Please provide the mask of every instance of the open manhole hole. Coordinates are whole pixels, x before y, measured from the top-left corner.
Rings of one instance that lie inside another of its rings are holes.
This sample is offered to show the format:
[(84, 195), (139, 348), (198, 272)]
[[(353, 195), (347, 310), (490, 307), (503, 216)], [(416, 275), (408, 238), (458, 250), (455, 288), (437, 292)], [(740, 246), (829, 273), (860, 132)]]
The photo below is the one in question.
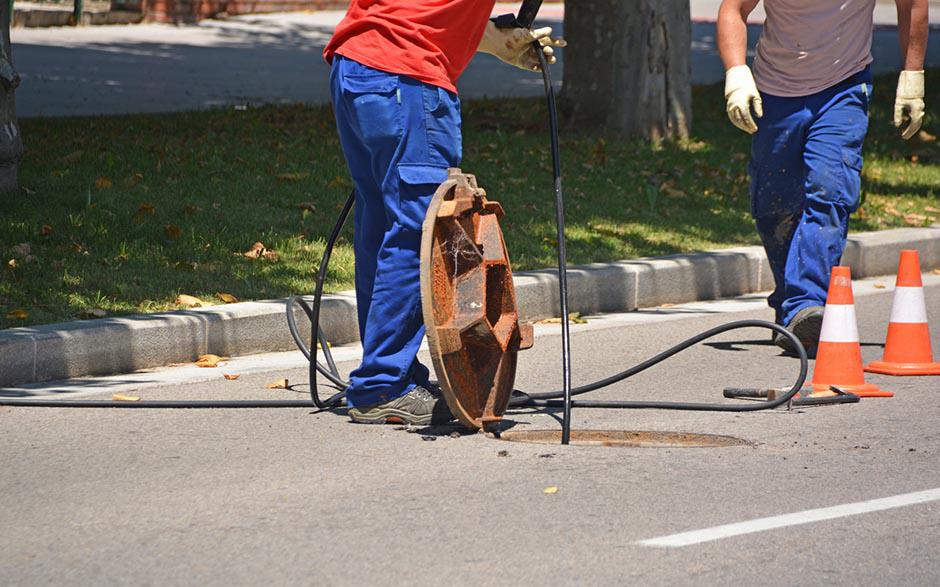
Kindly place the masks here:
[[(571, 430), (570, 435), (570, 444), (588, 446), (671, 448), (748, 446), (752, 444), (742, 439), (730, 436), (675, 432), (605, 430)], [(557, 445), (561, 443), (561, 430), (556, 430), (504, 431), (500, 436), (501, 440), (516, 442)]]

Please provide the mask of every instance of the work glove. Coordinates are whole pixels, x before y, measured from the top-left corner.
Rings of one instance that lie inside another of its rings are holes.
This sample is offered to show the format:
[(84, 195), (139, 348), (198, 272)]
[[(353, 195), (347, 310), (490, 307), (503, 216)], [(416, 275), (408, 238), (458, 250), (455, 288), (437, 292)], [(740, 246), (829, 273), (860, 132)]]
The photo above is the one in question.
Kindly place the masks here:
[(925, 110), (924, 95), (924, 71), (910, 71), (906, 70), (901, 72), (898, 81), (894, 111), (894, 126), (902, 129), (902, 138), (907, 141), (920, 130)]
[(563, 38), (551, 38), (552, 28), (548, 27), (536, 29), (518, 28), (498, 29), (493, 27), (494, 31), (489, 42), (488, 52), (505, 62), (519, 68), (531, 71), (540, 71), (539, 58), (532, 45), (535, 41), (539, 42), (548, 64), (555, 64), (554, 47), (565, 48), (566, 42)]
[(731, 122), (740, 129), (750, 134), (755, 133), (758, 129), (752, 113), (758, 118), (763, 117), (762, 100), (750, 69), (747, 65), (739, 65), (728, 69), (726, 73), (725, 92), (727, 114)]

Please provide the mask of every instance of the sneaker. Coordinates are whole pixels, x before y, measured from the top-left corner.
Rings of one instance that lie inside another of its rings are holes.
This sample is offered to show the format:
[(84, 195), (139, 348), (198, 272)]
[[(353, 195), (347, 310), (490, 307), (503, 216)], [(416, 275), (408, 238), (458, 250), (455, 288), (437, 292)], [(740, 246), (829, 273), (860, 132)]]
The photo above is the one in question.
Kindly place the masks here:
[[(824, 306), (810, 306), (798, 312), (785, 328), (797, 337), (811, 356), (818, 345), (824, 313)], [(774, 343), (788, 353), (795, 354), (796, 350), (791, 343), (789, 339), (778, 333), (774, 333)]]
[(367, 407), (350, 408), (347, 413), (353, 422), (367, 424), (393, 424), (426, 425), (447, 423), (453, 419), (444, 399), (436, 396), (422, 386), (415, 386), (411, 391), (396, 399), (385, 403)]

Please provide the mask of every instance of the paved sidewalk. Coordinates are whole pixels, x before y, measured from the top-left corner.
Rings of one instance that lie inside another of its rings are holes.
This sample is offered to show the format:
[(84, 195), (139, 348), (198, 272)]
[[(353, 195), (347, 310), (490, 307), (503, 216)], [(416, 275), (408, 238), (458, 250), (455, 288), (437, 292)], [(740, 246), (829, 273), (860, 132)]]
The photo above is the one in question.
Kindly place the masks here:
[[(108, 114), (194, 110), (235, 104), (286, 103), (324, 103), (328, 101), (328, 69), (319, 54), (343, 13), (339, 11), (242, 16), (225, 21), (205, 21), (196, 25), (140, 25), (12, 30), (15, 63), (24, 81), (17, 91), (17, 113), (21, 117)], [(494, 57), (479, 54), (462, 77), (459, 90), (464, 98), (541, 95), (541, 77), (499, 63)], [(692, 72), (696, 85), (721, 81), (724, 73), (715, 46), (714, 7), (704, 0), (693, 2)], [(879, 5), (879, 26), (874, 37), (875, 72), (896, 71), (900, 53), (890, 11)], [(561, 31), (561, 6), (546, 5), (542, 12), (543, 21)], [(931, 34), (928, 64), (940, 66), (940, 29)], [(761, 27), (755, 23), (750, 30), (750, 42), (755, 44)], [(512, 4), (497, 6), (496, 13), (514, 9)], [(555, 67), (556, 83), (561, 84), (561, 65)], [(932, 16), (940, 20), (940, 8)]]

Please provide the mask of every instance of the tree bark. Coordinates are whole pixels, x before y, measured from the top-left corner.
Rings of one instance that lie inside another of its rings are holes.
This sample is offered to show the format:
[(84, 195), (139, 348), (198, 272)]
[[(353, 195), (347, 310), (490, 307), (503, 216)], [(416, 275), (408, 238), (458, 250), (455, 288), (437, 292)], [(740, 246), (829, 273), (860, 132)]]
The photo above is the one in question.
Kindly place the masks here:
[(690, 55), (691, 29), (689, 0), (570, 0), (565, 5), (565, 37), (570, 41), (565, 53), (561, 111), (568, 125), (579, 130), (623, 137), (637, 136), (655, 140), (681, 138), (689, 136), (692, 121)]
[(20, 81), (20, 77), (13, 68), (10, 29), (12, 3), (7, 0), (0, 0), (0, 50), (0, 191), (9, 191), (17, 188), (17, 168), (24, 149), (19, 127), (16, 119), (14, 93)]

